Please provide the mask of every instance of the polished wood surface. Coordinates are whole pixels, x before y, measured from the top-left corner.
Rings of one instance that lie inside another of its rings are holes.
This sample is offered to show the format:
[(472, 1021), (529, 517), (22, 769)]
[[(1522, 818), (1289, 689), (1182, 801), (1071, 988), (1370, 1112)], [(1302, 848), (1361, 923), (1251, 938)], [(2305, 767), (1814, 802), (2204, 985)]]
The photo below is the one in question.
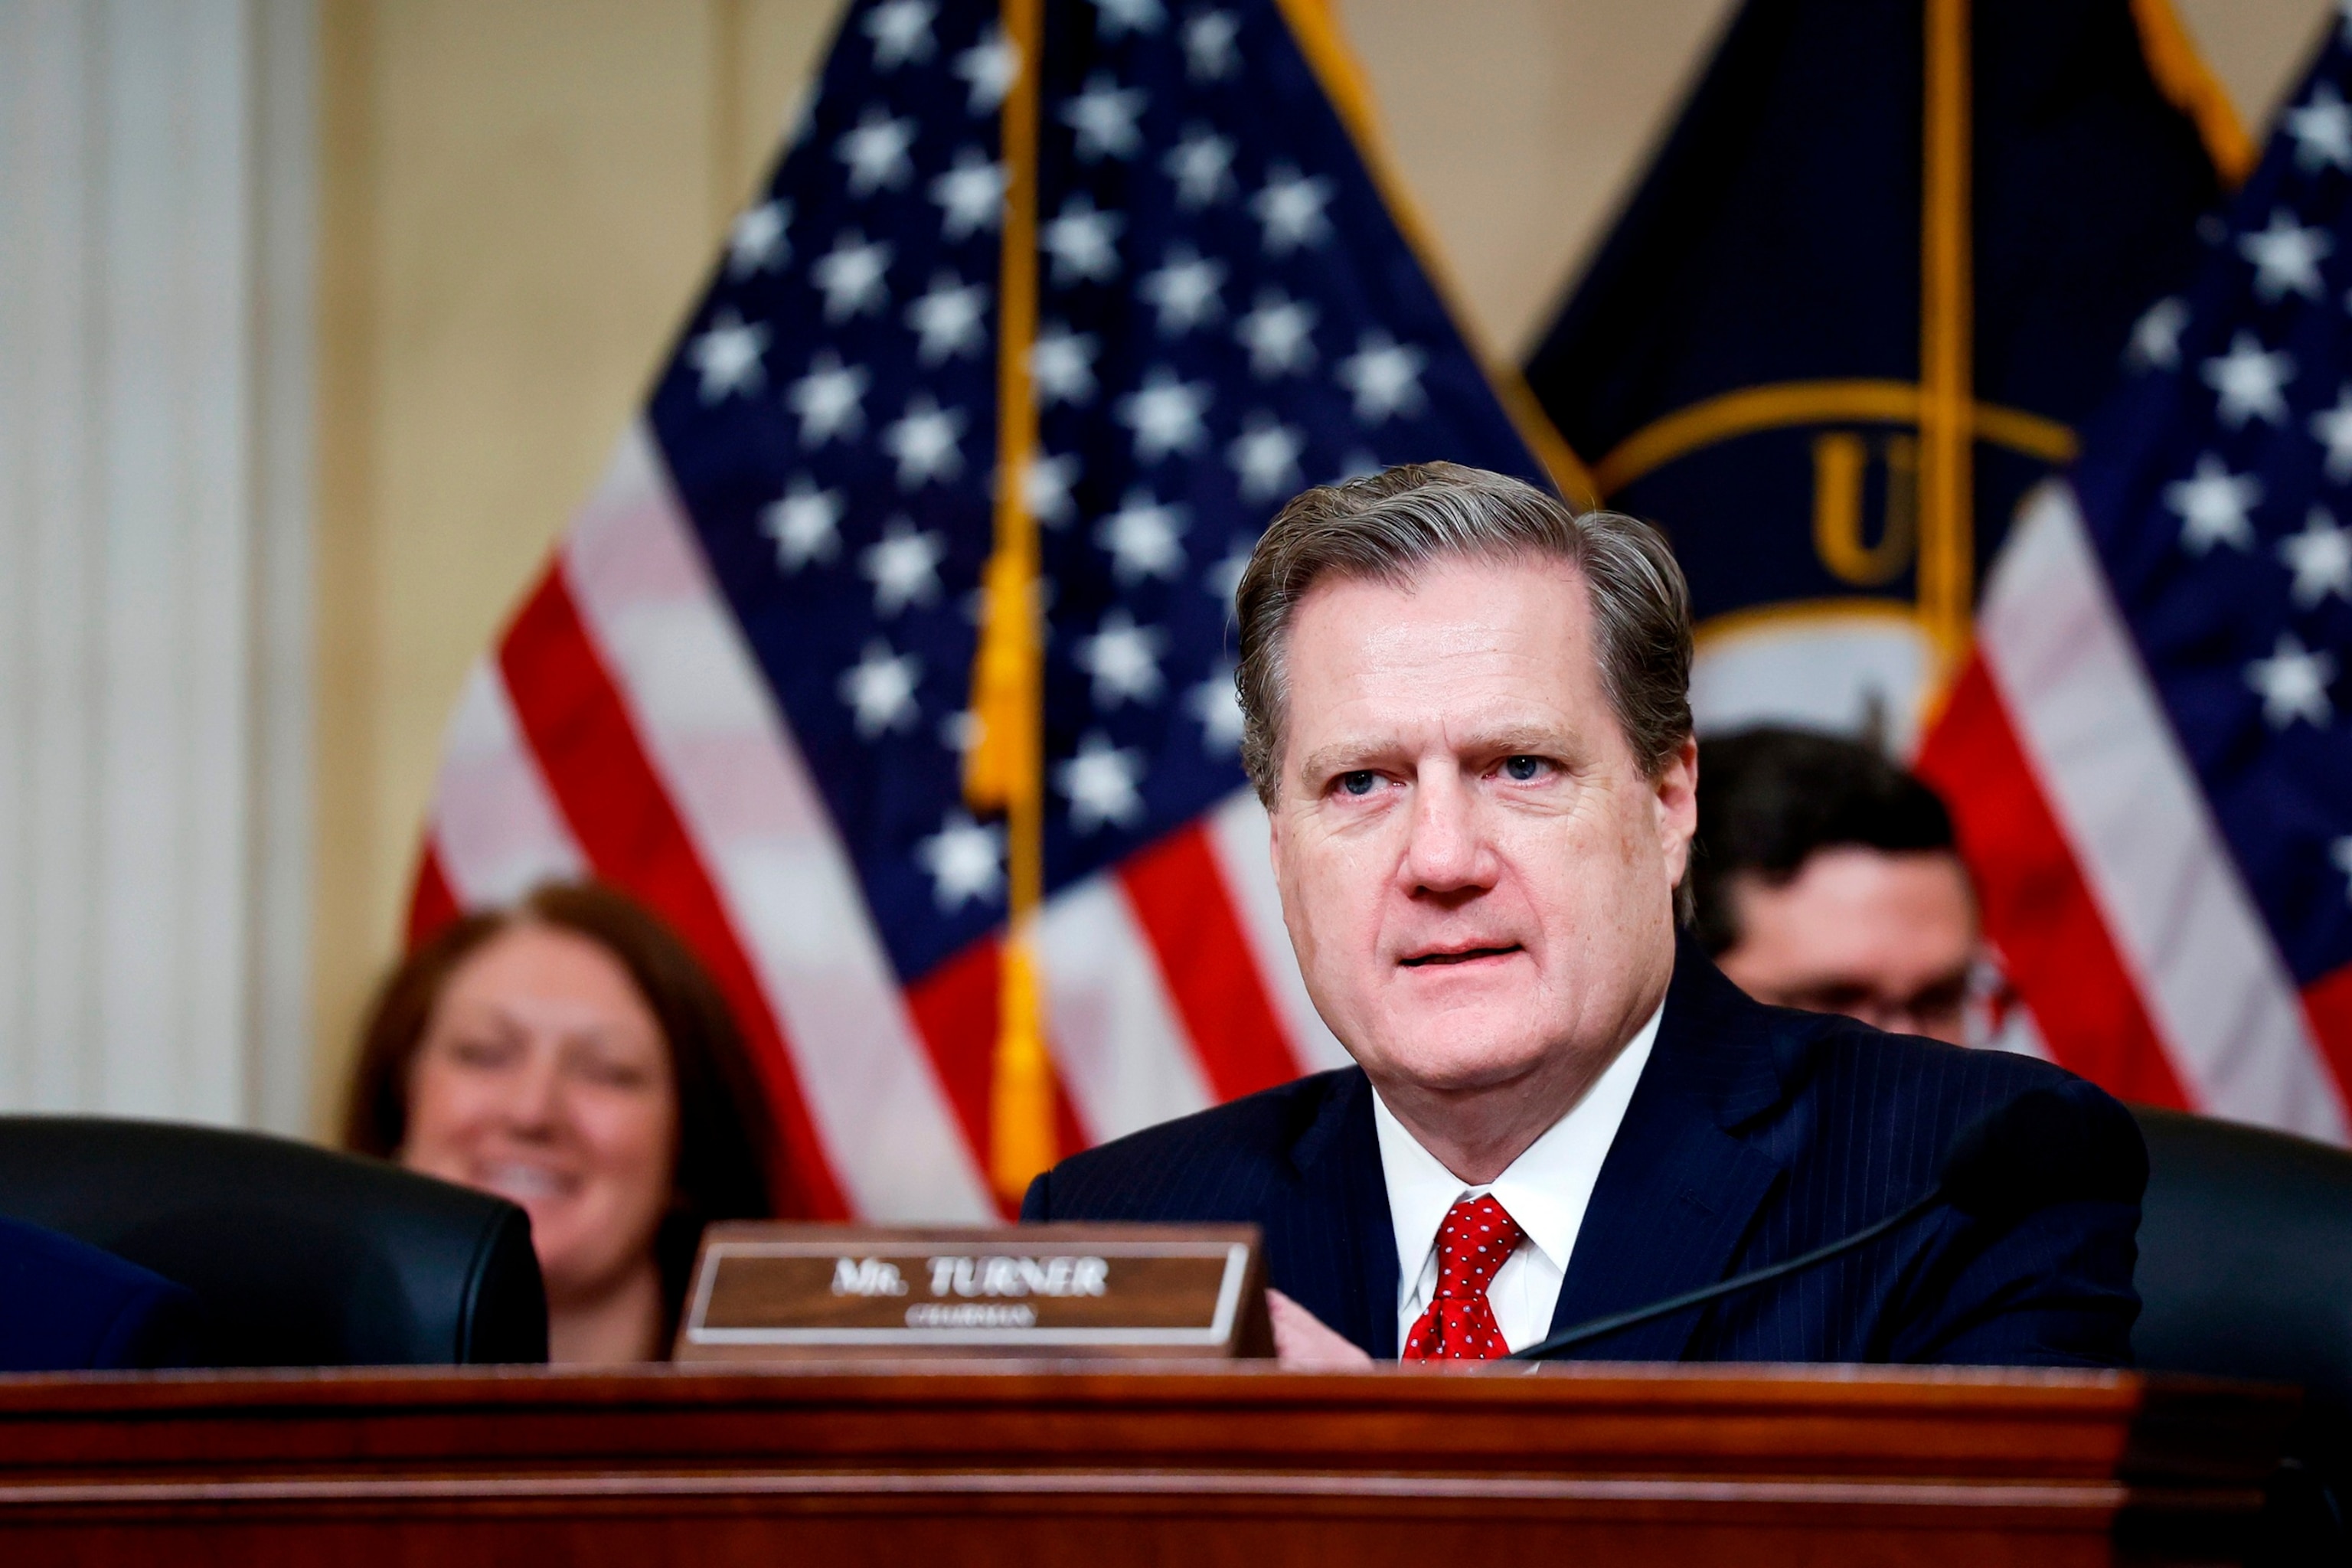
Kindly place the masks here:
[(1038, 1363), (572, 1373), (540, 1369), (0, 1379), (0, 1562), (31, 1563), (592, 1564), (876, 1563), (1472, 1564), (1644, 1563), (2031, 1563), (2226, 1560), (2244, 1533), (2294, 1403), (2291, 1392), (2117, 1373), (1604, 1366), (1391, 1367), (1338, 1375), (1192, 1362), (1144, 1368)]

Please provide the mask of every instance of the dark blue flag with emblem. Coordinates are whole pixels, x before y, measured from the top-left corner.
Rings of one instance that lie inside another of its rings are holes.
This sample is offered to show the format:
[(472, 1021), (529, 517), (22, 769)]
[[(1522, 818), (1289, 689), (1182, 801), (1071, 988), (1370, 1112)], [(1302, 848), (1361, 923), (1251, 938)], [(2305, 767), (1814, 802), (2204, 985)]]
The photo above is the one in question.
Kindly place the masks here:
[(1228, 621), (1237, 572), (1273, 510), (1303, 487), (1402, 461), (1444, 458), (1540, 479), (1545, 474), (1425, 269), (1391, 183), (1362, 150), (1364, 97), (1314, 0), (865, 0), (848, 6), (818, 86), (769, 184), (740, 216), (637, 426), (462, 702), (450, 731), (411, 929), (510, 898), (540, 878), (593, 872), (644, 897), (692, 942), (734, 1005), (786, 1135), (790, 1211), (916, 1221), (982, 1217), (1062, 1147), (1118, 1135), (1344, 1059), (1308, 1002), (1283, 931), (1261, 813), (1239, 768)]
[(1899, 750), (1965, 646), (1975, 585), (2024, 489), (2072, 456), (2074, 426), (2112, 383), (2133, 321), (2196, 260), (2195, 226), (2222, 194), (2216, 168), (2242, 169), (2245, 146), (2223, 100), (2159, 0), (1748, 0), (1736, 16), (1661, 153), (1528, 365), (1529, 383), (1611, 504), (1662, 523), (1689, 574), (1702, 629), (1695, 699), (1702, 731), (1771, 718), (1880, 731)]

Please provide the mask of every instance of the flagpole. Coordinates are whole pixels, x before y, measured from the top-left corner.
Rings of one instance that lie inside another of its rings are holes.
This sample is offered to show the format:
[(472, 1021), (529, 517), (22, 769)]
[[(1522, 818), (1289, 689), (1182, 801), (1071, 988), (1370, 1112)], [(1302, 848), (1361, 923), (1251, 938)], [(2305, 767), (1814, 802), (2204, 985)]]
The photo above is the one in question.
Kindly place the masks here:
[(1939, 684), (1956, 673), (1969, 644), (1973, 603), (1973, 310), (1970, 145), (1971, 129), (1971, 30), (1969, 0), (1925, 0), (1920, 321), (1920, 545), (1916, 572), (1919, 616), (1936, 651)]
[(1043, 699), (1038, 542), (1024, 484), (1036, 443), (1036, 410), (1029, 369), (1037, 309), (1037, 158), (1043, 0), (1003, 0), (1003, 27), (1017, 63), (1002, 110), (1002, 155), (1006, 176), (998, 301), (998, 439), (993, 549), (983, 579), (984, 617), (971, 679), (976, 740), (966, 758), (964, 793), (974, 811), (1004, 813), (1009, 917), (1001, 956), (998, 1028), (992, 1073), (989, 1166), (993, 1190), (1007, 1203), (1018, 1202), (1032, 1179), (1053, 1163), (1055, 1148), (1053, 1079), (1045, 1040), (1045, 1005), (1035, 951), (1035, 928), (1043, 893)]

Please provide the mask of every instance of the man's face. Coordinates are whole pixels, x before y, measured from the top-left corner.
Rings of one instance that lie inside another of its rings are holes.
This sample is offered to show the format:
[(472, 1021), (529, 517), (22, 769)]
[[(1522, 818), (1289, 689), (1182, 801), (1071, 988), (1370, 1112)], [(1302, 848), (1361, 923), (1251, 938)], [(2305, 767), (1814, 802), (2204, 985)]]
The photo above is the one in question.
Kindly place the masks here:
[(1978, 937), (1975, 905), (1965, 871), (1954, 854), (1937, 851), (1892, 853), (1848, 845), (1822, 849), (1808, 856), (1792, 879), (1776, 887), (1748, 874), (1727, 879), (1740, 941), (1717, 960), (1726, 974), (1756, 998), (1772, 1005), (1842, 1014), (1885, 1029), (1962, 1043), (1965, 992)]
[(1654, 782), (1638, 766), (1603, 692), (1585, 585), (1572, 566), (1546, 560), (1511, 565), (1456, 561), (1431, 565), (1408, 589), (1363, 580), (1326, 580), (1300, 601), (1288, 633), (1289, 702), (1271, 841), (1286, 923), (1310, 993), (1326, 1021), (1377, 1084), (1445, 1095), (1555, 1079), (1580, 1082), (1611, 1058), (1663, 997), (1674, 955), (1673, 894), (1695, 826), (1696, 747), (1686, 745)]

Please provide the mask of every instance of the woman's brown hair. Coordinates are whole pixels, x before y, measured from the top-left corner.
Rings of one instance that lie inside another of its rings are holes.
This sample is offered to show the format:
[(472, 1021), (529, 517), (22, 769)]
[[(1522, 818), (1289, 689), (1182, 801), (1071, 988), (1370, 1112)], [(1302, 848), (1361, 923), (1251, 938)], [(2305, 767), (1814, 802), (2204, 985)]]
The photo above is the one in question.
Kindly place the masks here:
[(369, 1011), (345, 1113), (342, 1142), (354, 1152), (394, 1159), (406, 1138), (410, 1071), (436, 1007), (452, 974), (467, 958), (503, 931), (535, 924), (572, 932), (597, 943), (624, 966), (658, 1023), (667, 1046), (679, 1119), (673, 1200), (654, 1241), (670, 1325), (676, 1324), (702, 1226), (720, 1219), (768, 1217), (773, 1211), (770, 1181), (776, 1169), (776, 1138), (764, 1095), (723, 996), (688, 949), (659, 919), (626, 895), (601, 883), (544, 884), (512, 908), (462, 915), (415, 949), (382, 984)]

